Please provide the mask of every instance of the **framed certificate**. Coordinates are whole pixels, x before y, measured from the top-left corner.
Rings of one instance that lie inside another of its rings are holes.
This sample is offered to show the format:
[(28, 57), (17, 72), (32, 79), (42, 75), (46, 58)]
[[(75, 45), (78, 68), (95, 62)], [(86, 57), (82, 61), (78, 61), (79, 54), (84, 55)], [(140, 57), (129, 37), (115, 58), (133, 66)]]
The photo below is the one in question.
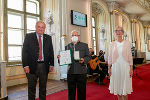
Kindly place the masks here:
[(70, 50), (66, 50), (64, 51), (60, 51), (59, 64), (60, 66), (70, 64), (72, 63), (71, 58), (71, 51)]

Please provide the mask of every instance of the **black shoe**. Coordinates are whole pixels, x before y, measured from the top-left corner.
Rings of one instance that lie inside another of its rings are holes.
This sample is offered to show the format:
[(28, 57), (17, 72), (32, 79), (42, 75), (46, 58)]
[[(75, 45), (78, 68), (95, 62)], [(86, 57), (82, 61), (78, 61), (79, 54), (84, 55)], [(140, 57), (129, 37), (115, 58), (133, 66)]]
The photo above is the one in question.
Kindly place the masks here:
[(95, 81), (98, 85), (99, 85), (99, 82)]
[(93, 80), (99, 85), (99, 79), (95, 79), (97, 80)]
[(100, 85), (106, 85), (102, 82), (100, 82)]

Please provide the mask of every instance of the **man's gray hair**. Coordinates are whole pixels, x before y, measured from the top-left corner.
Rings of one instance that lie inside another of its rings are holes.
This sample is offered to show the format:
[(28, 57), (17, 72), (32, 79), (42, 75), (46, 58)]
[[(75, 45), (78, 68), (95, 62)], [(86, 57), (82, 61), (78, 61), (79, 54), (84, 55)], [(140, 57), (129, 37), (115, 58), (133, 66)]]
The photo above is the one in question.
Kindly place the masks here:
[(75, 32), (79, 33), (77, 34), (80, 35), (80, 31), (76, 30), (72, 30), (74, 31), (71, 31), (71, 37), (73, 33)]
[(43, 23), (45, 26), (46, 28), (46, 25), (44, 21), (40, 20), (36, 22), (36, 26), (38, 23)]

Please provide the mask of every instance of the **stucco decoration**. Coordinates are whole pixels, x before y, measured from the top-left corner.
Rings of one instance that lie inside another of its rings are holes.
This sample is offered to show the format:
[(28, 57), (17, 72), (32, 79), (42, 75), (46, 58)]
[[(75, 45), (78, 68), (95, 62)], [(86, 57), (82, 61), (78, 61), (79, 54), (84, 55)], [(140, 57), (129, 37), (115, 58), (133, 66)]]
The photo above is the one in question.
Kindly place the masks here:
[(46, 33), (50, 35), (51, 36), (55, 35), (54, 31), (53, 33), (52, 30), (52, 26), (54, 23), (52, 11), (48, 10), (47, 12), (46, 21)]

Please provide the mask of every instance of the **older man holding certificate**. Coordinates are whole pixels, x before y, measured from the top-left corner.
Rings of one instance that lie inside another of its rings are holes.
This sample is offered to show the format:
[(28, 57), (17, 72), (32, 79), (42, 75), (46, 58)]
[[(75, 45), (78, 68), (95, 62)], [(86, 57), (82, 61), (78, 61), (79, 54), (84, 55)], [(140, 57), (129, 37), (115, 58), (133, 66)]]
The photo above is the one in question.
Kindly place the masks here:
[[(79, 41), (80, 35), (79, 31), (75, 30), (71, 32), (71, 36), (72, 36), (71, 38), (72, 42), (68, 44), (65, 48), (65, 50), (69, 50), (71, 55), (71, 64), (69, 64), (69, 68), (67, 76), (68, 88), (68, 100), (76, 100), (75, 98), (76, 94), (76, 89), (77, 91), (77, 100), (82, 100), (86, 100), (86, 76), (87, 70), (86, 65), (90, 60), (91, 59), (89, 54), (88, 45), (89, 44), (84, 43)], [(58, 55), (58, 58), (61, 58), (62, 56), (63, 55)]]

